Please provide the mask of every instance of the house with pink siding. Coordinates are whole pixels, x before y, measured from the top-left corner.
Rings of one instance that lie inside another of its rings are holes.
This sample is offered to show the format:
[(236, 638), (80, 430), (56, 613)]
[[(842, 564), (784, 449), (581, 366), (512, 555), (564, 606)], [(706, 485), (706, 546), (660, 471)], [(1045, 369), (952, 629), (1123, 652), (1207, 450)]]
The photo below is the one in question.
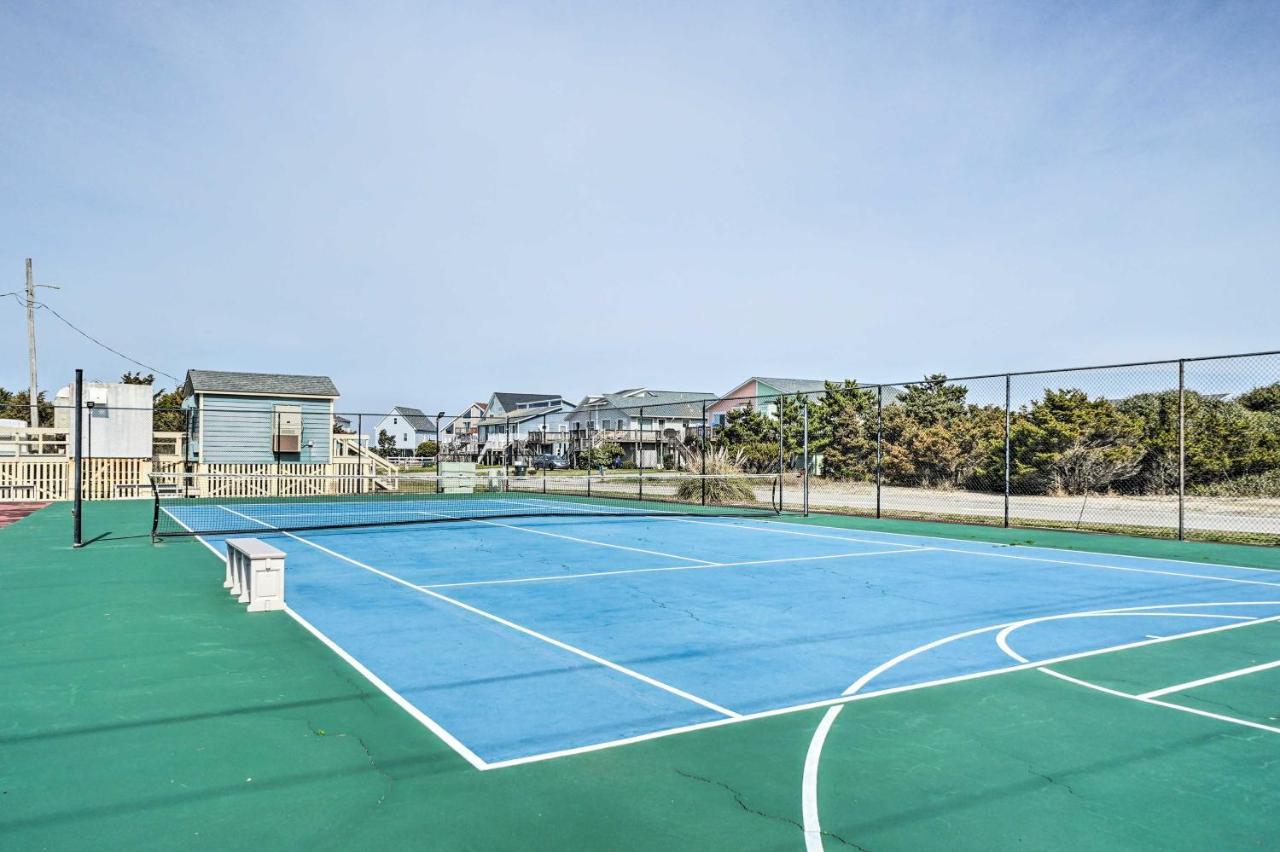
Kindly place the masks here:
[(751, 377), (739, 384), (707, 407), (708, 426), (713, 428), (722, 425), (729, 411), (739, 408), (748, 408), (758, 410), (771, 417), (776, 416), (777, 397), (799, 394), (819, 394), (825, 389), (825, 381), (784, 378)]

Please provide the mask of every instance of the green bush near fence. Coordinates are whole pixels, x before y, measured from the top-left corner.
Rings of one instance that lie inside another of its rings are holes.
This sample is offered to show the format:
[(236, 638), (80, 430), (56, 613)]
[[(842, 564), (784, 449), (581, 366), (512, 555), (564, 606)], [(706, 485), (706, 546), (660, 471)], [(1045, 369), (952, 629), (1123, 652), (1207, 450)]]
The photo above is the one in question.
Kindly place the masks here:
[[(810, 454), (823, 454), (825, 478), (850, 481), (875, 479), (879, 429), (880, 471), (886, 485), (993, 492), (1003, 491), (1005, 459), (1005, 407), (970, 402), (968, 386), (934, 374), (887, 397), (877, 419), (877, 388), (859, 387), (855, 382), (827, 383), (823, 395), (809, 399)], [(1056, 388), (1009, 413), (1010, 484), (1014, 493), (1034, 495), (1101, 493), (1156, 495), (1176, 493), (1179, 474), (1179, 396), (1177, 390), (1135, 394), (1116, 399), (1090, 395), (1078, 388)], [(1279, 381), (1230, 397), (1185, 391), (1182, 400), (1185, 423), (1185, 473), (1188, 493), (1210, 496), (1280, 497), (1280, 385)], [(713, 444), (743, 456), (747, 470), (777, 470), (780, 440), (788, 465), (802, 451), (801, 416), (803, 396), (780, 400), (785, 424), (780, 437), (777, 421), (749, 408), (731, 411)]]

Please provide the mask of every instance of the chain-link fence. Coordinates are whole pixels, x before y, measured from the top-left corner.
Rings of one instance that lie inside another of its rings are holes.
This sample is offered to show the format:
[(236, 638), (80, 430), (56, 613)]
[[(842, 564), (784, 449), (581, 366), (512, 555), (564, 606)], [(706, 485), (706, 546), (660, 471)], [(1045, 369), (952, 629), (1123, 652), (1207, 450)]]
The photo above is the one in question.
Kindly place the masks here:
[[(81, 493), (84, 500), (142, 496), (149, 473), (219, 470), (382, 476), (465, 464), (518, 476), (579, 475), (587, 470), (725, 475), (735, 473), (777, 473), (778, 493), (757, 495), (795, 513), (828, 513), (1265, 544), (1280, 544), (1280, 352), (1106, 366), (874, 384), (828, 382), (796, 392), (717, 397), (706, 394), (636, 390), (502, 412), (341, 412), (328, 403), (238, 400), (234, 405), (133, 406), (88, 395), (81, 402)], [(62, 500), (73, 497), (75, 400), (61, 397), (43, 408), (39, 428), (0, 427), (0, 499)]]
[(822, 392), (798, 399), (810, 426), (806, 511), (1266, 544), (1280, 543), (1280, 354), (1260, 354), (948, 379), (941, 377), (889, 385), (830, 385)]

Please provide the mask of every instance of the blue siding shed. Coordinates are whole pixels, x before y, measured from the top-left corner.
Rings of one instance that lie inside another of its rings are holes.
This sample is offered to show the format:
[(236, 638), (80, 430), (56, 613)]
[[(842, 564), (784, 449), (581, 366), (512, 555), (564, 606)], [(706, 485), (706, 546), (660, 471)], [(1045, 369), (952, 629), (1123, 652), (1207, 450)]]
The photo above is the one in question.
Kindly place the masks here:
[[(188, 372), (185, 406), (192, 410), (192, 435), (188, 445), (188, 460), (205, 464), (322, 464), (331, 462), (333, 403), (338, 391), (326, 377), (193, 371)], [(302, 433), (298, 452), (276, 452), (273, 445), (278, 406), (291, 406), (301, 411)]]

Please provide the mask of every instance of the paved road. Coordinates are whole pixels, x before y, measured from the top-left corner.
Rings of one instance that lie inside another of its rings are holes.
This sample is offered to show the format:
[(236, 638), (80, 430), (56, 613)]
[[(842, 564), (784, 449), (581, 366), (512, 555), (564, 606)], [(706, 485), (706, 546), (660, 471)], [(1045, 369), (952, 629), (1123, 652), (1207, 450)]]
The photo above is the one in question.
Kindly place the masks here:
[[(1093, 525), (1117, 525), (1177, 529), (1177, 496), (1143, 497), (1113, 496), (1014, 496), (1010, 500), (1011, 518), (1016, 522)], [(1280, 535), (1280, 498), (1227, 498), (1187, 497), (1185, 512), (1186, 529)], [(882, 513), (887, 514), (921, 514), (1003, 518), (1003, 495), (972, 492), (889, 487), (882, 488)], [(818, 510), (874, 512), (875, 490), (872, 484), (834, 483), (813, 479), (810, 490), (810, 507)], [(783, 489), (787, 510), (799, 509), (802, 497), (799, 482), (788, 482)]]

